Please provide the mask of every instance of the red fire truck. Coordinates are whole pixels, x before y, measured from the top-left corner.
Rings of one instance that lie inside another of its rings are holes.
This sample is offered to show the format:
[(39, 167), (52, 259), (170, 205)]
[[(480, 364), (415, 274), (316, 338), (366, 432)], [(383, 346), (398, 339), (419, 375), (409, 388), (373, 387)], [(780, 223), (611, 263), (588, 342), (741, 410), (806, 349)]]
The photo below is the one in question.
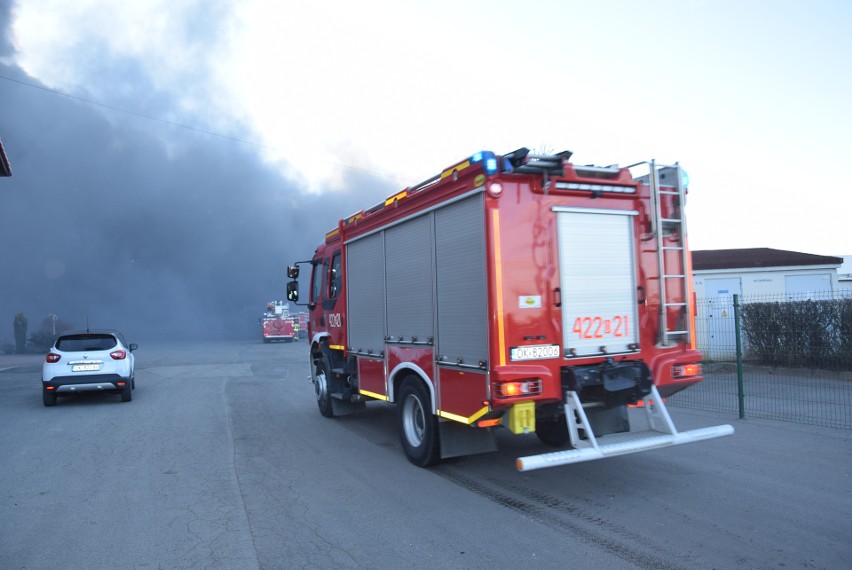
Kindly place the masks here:
[(267, 302), (265, 311), (260, 320), (263, 342), (267, 343), (278, 340), (286, 342), (292, 342), (297, 338), (298, 330), (298, 320), (290, 315), (287, 302), (279, 300)]
[(306, 339), (308, 334), (308, 314), (303, 312), (299, 312), (296, 316), (298, 320), (299, 327), (296, 335), (298, 339)]
[(686, 190), (682, 168), (649, 162), (623, 167), (578, 166), (570, 162), (571, 152), (536, 156), (525, 148), (503, 155), (480, 151), (435, 175), (339, 222), (309, 260), (288, 266), (288, 299), (299, 302), (299, 266), (309, 264), (311, 277), (308, 295), (311, 376), (321, 414), (331, 418), (377, 400), (395, 403), (402, 447), (410, 462), (425, 467), (445, 458), (496, 450), (495, 429), (506, 428), (514, 434), (534, 433), (555, 451), (517, 458), (518, 470), (532, 470), (730, 435), (734, 428), (726, 425), (681, 432), (674, 427), (663, 399), (702, 380), (701, 356), (694, 344), (694, 306), (684, 210)]

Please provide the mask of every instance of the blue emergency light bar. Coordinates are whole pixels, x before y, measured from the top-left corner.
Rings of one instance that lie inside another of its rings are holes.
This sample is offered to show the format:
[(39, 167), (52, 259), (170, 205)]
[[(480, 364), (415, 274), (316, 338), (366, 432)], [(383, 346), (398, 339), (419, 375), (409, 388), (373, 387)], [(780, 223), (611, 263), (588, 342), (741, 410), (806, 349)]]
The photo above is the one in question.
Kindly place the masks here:
[(483, 161), (485, 162), (485, 167), (486, 173), (490, 175), (497, 173), (497, 158), (491, 151), (480, 151), (471, 156), (471, 163), (475, 163)]

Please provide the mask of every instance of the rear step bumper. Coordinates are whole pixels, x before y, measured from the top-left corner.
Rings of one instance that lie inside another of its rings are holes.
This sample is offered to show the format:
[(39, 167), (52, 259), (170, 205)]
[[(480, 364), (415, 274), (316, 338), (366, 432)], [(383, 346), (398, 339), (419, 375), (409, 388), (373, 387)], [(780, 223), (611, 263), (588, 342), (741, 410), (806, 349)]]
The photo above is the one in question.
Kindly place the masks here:
[[(608, 435), (599, 440), (593, 434), (576, 392), (566, 392), (565, 412), (572, 449), (518, 458), (516, 464), (518, 471), (527, 471), (605, 458), (728, 436), (734, 434), (734, 428), (730, 425), (723, 425), (678, 432), (675, 428), (656, 386), (652, 386), (652, 392), (643, 400), (649, 429)], [(588, 439), (580, 439), (578, 432), (580, 428), (588, 435)]]

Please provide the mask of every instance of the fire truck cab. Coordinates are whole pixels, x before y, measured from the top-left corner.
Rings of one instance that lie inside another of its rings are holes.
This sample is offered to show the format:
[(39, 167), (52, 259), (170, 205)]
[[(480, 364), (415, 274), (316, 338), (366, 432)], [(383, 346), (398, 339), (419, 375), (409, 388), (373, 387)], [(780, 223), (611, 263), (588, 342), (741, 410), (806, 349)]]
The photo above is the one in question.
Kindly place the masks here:
[[(443, 170), (440, 174), (338, 222), (311, 259), (289, 266), (288, 300), (298, 302), (300, 265), (307, 265), (311, 274), (308, 296), (311, 376), (321, 414), (331, 418), (378, 400), (395, 403), (402, 446), (410, 462), (425, 467), (443, 458), (496, 450), (495, 429), (505, 428), (516, 434), (535, 433), (541, 441), (560, 450), (517, 459), (518, 470), (531, 470), (733, 434), (731, 425), (677, 432), (662, 399), (701, 380), (701, 356), (694, 346), (693, 305), (685, 213), (686, 190), (682, 168), (647, 162), (624, 167), (574, 166), (567, 151), (556, 155), (534, 155), (524, 148), (502, 155), (481, 151)], [(637, 429), (627, 407), (645, 407), (644, 429)]]

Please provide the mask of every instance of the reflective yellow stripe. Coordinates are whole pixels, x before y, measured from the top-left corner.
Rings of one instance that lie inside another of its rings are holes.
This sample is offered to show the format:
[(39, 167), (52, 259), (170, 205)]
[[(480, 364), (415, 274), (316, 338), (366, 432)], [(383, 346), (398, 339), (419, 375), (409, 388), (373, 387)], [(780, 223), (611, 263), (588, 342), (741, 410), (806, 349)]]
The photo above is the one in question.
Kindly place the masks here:
[(452, 175), (456, 171), (460, 171), (470, 166), (470, 162), (469, 160), (447, 169), (441, 173), (440, 178), (443, 179)]
[(489, 412), (489, 407), (485, 406), (469, 418), (469, 423), (473, 423), (484, 415)]
[(404, 190), (395, 195), (390, 197), (385, 201), (384, 205), (386, 206), (390, 205), (396, 201), (400, 200), (403, 198), (407, 196), (407, 191)]
[(458, 422), (470, 425), (489, 411), (487, 406), (481, 409), (473, 415), (469, 417), (466, 417), (439, 410), (437, 411), (437, 415), (440, 417)]
[(499, 365), (506, 366), (505, 345), (504, 316), (503, 296), (502, 267), (500, 234), (499, 211), (495, 209), (492, 212), (493, 239), (494, 247), (495, 269), (495, 286), (497, 321), (497, 328), (499, 359)]
[(389, 400), (388, 396), (386, 396), (376, 393), (364, 390), (359, 390), (360, 395), (361, 394), (375, 399), (387, 401)]
[(343, 350), (346, 348), (342, 345), (329, 345), (329, 348), (335, 350)]

